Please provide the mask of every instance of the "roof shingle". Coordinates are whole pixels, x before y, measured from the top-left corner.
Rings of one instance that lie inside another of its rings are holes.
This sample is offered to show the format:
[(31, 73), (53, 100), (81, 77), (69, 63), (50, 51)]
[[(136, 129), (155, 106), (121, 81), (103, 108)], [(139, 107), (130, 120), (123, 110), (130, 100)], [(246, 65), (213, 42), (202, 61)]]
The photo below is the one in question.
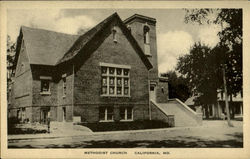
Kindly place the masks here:
[(71, 47), (75, 42), (78, 39), (79, 35), (72, 35), (50, 31), (41, 29), (37, 29), (23, 26), (21, 28), (23, 35), (24, 42), (29, 59), (31, 65), (32, 64), (51, 65), (55, 65), (59, 59), (61, 59), (63, 56)]

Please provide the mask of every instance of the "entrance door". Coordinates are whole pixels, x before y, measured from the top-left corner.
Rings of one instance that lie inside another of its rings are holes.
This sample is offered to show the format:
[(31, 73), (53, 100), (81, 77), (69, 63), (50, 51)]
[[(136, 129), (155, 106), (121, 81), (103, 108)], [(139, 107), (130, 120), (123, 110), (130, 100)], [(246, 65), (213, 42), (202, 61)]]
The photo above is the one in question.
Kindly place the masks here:
[(154, 101), (156, 101), (156, 94), (155, 87), (156, 86), (152, 85), (150, 87), (150, 99)]
[(63, 115), (62, 113), (63, 117), (63, 122), (67, 121), (66, 120), (66, 108), (64, 106), (62, 109), (63, 111)]

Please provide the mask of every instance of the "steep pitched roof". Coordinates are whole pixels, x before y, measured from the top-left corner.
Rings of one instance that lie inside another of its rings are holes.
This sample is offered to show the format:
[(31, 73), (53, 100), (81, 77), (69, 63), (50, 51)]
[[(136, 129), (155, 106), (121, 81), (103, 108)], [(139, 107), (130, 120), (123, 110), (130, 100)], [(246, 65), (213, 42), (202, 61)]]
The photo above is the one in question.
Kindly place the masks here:
[(80, 36), (76, 35), (72, 35), (51, 31), (40, 29), (31, 28), (23, 26), (21, 28), (22, 35), (23, 33), (23, 38), (27, 53), (29, 58), (30, 64), (52, 65), (55, 65), (58, 60), (64, 56), (65, 52), (67, 52), (77, 39)]
[(65, 62), (74, 58), (86, 44), (100, 32), (106, 26), (112, 21), (116, 19), (117, 19), (119, 23), (121, 28), (124, 32), (129, 41), (131, 42), (142, 60), (148, 69), (150, 69), (153, 67), (152, 65), (137, 42), (118, 15), (119, 14), (115, 13), (113, 14), (98, 24), (93, 28), (78, 38), (78, 39), (68, 52), (63, 56), (63, 58), (58, 61), (57, 64)]
[(40, 29), (31, 28), (22, 26), (21, 28), (20, 35), (17, 42), (19, 47), (16, 49), (19, 50), (20, 48), (21, 38), (23, 39), (28, 55), (30, 64), (49, 65), (53, 65), (52, 66), (60, 64), (70, 60), (74, 58), (86, 44), (88, 44), (92, 38), (93, 38), (100, 32), (111, 22), (116, 19), (119, 23), (121, 28), (125, 34), (128, 39), (131, 43), (138, 54), (148, 69), (150, 69), (153, 67), (152, 65), (135, 39), (120, 18), (116, 12), (101, 22), (83, 35), (72, 35), (51, 31)]

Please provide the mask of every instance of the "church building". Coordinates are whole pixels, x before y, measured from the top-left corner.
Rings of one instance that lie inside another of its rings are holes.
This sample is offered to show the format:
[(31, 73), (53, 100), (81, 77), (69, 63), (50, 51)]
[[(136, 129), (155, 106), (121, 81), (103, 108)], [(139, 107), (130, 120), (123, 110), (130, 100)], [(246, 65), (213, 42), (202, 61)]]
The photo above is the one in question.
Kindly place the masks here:
[(18, 37), (15, 64), (16, 69), (11, 98), (11, 103), (8, 108), (8, 117), (16, 117), (23, 122), (36, 122), (45, 123), (48, 117), (53, 121), (64, 122), (96, 123), (107, 122), (128, 122), (148, 120), (160, 120), (165, 122), (169, 122), (170, 116), (174, 118), (175, 126), (200, 125), (202, 120), (201, 116), (177, 99), (168, 99), (168, 83), (166, 78), (160, 77), (158, 75), (156, 32), (156, 19), (141, 15), (136, 14), (122, 21), (116, 12), (82, 35), (72, 35), (41, 29), (22, 26)]

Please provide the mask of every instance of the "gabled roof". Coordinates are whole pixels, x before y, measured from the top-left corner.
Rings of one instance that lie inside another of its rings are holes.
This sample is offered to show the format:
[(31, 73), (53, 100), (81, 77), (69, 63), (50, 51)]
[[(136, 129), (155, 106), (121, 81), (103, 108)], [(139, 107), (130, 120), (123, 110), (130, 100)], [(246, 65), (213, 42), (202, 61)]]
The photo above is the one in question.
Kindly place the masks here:
[(66, 52), (67, 52), (77, 39), (80, 35), (72, 35), (50, 31), (41, 29), (37, 29), (23, 26), (21, 28), (22, 35), (23, 33), (23, 38), (26, 49), (29, 59), (30, 64), (51, 65), (55, 65), (59, 59), (61, 59), (65, 53)]
[[(40, 29), (31, 28), (22, 26), (21, 28), (20, 35), (17, 42), (19, 47), (21, 42), (21, 37), (23, 39), (27, 52), (29, 58), (30, 64), (49, 65), (54, 66), (68, 61), (72, 59), (83, 49), (86, 44), (90, 43), (91, 39), (93, 38), (114, 20), (118, 21), (119, 25), (127, 38), (130, 42), (148, 69), (150, 69), (153, 67), (152, 65), (135, 39), (120, 18), (116, 12), (101, 22), (83, 35), (72, 35), (51, 31)], [(17, 48), (17, 52), (19, 52), (20, 48)]]
[(119, 23), (121, 28), (125, 34), (125, 35), (131, 43), (136, 51), (139, 55), (142, 60), (148, 69), (150, 69), (153, 67), (152, 65), (137, 42), (130, 32), (126, 26), (122, 21), (118, 15), (119, 14), (115, 13), (113, 14), (98, 24), (93, 28), (78, 38), (78, 39), (68, 52), (64, 55), (62, 59), (59, 60), (57, 64), (65, 62), (74, 58), (86, 44), (100, 32), (101, 32), (103, 28), (104, 28), (114, 20), (117, 20)]

